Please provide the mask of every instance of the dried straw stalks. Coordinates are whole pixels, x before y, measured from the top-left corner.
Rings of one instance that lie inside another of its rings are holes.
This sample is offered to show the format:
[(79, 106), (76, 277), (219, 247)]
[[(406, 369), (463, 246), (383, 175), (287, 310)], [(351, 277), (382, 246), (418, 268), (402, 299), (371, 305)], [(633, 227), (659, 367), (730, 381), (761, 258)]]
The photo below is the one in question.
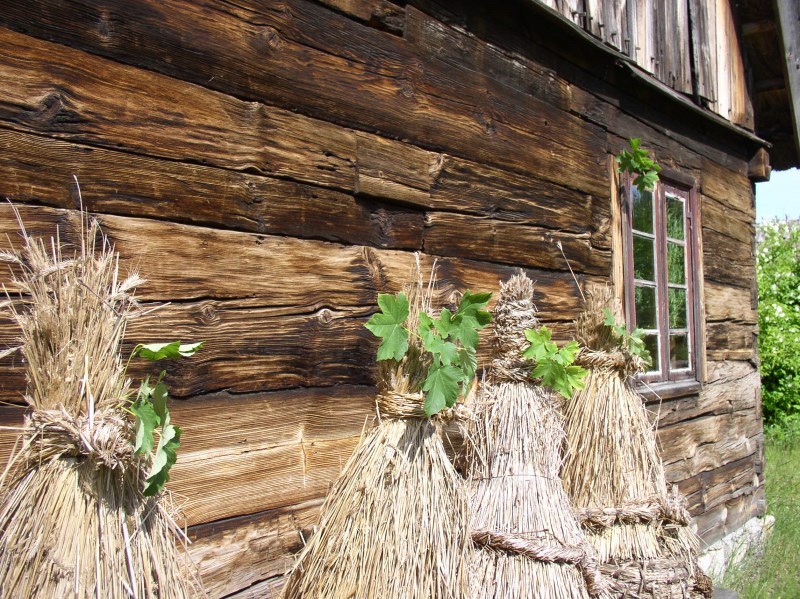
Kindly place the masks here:
[(520, 357), (527, 344), (523, 330), (538, 327), (533, 300), (533, 283), (523, 273), (503, 283), (495, 312), (493, 362), (474, 407), (475, 415), (467, 438), (472, 498), (472, 538), (475, 543), (470, 572), (470, 598), (534, 599), (585, 599), (602, 591), (602, 583), (590, 549), (586, 544), (559, 477), (560, 453), (565, 434), (559, 409), (561, 400), (556, 394), (531, 382), (528, 376), (531, 366)]
[(13, 283), (23, 293), (19, 302), (6, 302), (20, 328), (28, 382), (26, 401), (32, 408), (11, 459), (0, 480), (0, 598), (186, 598), (199, 591), (194, 583), (189, 583), (174, 541), (179, 530), (171, 517), (167, 498), (144, 498), (142, 492), (148, 461), (133, 454), (131, 424), (122, 406), (131, 392), (118, 351), (127, 321), (137, 309), (130, 293), (143, 280), (134, 275), (120, 281), (118, 259), (95, 223), (88, 224), (81, 218), (81, 249), (72, 257), (63, 257), (59, 239), (46, 243), (28, 236), (20, 220), (25, 245), (19, 255), (5, 251), (0, 258), (12, 263)]
[(633, 387), (631, 376), (645, 366), (641, 359), (622, 350), (609, 327), (604, 326), (603, 308), (607, 307), (618, 316), (621, 311), (608, 287), (602, 286), (590, 293), (585, 311), (576, 322), (578, 340), (584, 347), (576, 362), (589, 369), (585, 388), (575, 394), (565, 407), (567, 451), (561, 475), (590, 543), (596, 550), (602, 571), (610, 580), (617, 597), (666, 599), (692, 597), (704, 594), (710, 582), (695, 566), (697, 539), (688, 526), (690, 521), (684, 498), (675, 491), (669, 492), (653, 429), (642, 400)]
[[(466, 590), (467, 538), (467, 501), (464, 483), (451, 465), (439, 434), (441, 418), (427, 419), (423, 409), (424, 398), (420, 391), (428, 366), (420, 342), (412, 336), (408, 352), (400, 362), (382, 361), (379, 368), (378, 424), (362, 439), (330, 492), (322, 509), (318, 529), (304, 549), (287, 580), (282, 596), (287, 599), (372, 599), (463, 598)], [(430, 312), (433, 278), (427, 286), (423, 284), (417, 267), (414, 284), (406, 289), (410, 304), (409, 329), (416, 330), (420, 311)]]

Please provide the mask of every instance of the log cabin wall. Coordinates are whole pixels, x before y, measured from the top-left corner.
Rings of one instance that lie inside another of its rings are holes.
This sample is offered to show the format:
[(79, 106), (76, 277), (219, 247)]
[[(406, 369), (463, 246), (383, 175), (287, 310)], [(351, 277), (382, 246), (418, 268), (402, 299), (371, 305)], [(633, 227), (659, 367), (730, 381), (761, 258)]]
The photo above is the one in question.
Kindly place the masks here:
[[(397, 291), (418, 250), (428, 265), (438, 256), (443, 298), (457, 288), (497, 290), (497, 282), (523, 267), (537, 283), (540, 317), (565, 339), (582, 304), (557, 241), (581, 283), (609, 280), (613, 267), (609, 159), (634, 135), (665, 165), (695, 178), (701, 203), (706, 371), (702, 392), (661, 401), (659, 432), (670, 477), (687, 495), (701, 535), (710, 543), (763, 511), (762, 433), (756, 351), (753, 190), (747, 172), (752, 142), (639, 87), (612, 62), (565, 36), (540, 7), (510, 0), (505, 11), (487, 8), (481, 2), (356, 0), (223, 1), (167, 0), (32, 0), (4, 3), (0, 21), (0, 195), (14, 201), (29, 232), (49, 236), (58, 224), (64, 241), (76, 239), (77, 176), (86, 207), (97, 214), (128, 268), (138, 268), (148, 280), (138, 298), (170, 306), (131, 324), (126, 345), (161, 339), (206, 340), (198, 357), (169, 366), (174, 418), (186, 431), (170, 486), (181, 498), (194, 543), (191, 550), (212, 596), (251, 596), (274, 589), (314, 523), (318, 508), (372, 413), (375, 341), (362, 326), (373, 310), (377, 292)], [(24, 370), (19, 356), (0, 361), (0, 417), (4, 426), (21, 423)], [(19, 241), (10, 205), (0, 206), (0, 245)], [(0, 330), (2, 347), (12, 346), (17, 331), (5, 315)], [(0, 448), (4, 460), (15, 438), (2, 430)]]

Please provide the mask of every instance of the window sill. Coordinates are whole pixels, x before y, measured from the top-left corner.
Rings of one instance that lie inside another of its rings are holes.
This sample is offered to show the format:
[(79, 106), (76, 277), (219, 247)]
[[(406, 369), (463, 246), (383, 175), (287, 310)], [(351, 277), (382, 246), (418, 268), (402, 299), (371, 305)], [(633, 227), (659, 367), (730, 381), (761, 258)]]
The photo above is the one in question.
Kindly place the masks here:
[(702, 388), (702, 384), (698, 381), (694, 379), (679, 381), (668, 381), (649, 383), (640, 382), (634, 386), (648, 403), (655, 403), (666, 400), (680, 398), (698, 394)]

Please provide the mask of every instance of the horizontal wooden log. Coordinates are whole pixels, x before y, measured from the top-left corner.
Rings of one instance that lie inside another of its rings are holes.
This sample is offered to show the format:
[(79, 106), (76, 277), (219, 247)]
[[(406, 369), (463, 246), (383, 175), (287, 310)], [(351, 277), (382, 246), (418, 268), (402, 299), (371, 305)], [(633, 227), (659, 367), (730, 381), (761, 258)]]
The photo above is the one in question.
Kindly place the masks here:
[(703, 264), (705, 280), (726, 285), (749, 289), (755, 282), (755, 261), (752, 245), (742, 243), (715, 231), (704, 227), (702, 231), (703, 253)]
[(701, 182), (700, 188), (703, 193), (732, 208), (746, 215), (751, 223), (755, 218), (755, 204), (752, 184), (745, 174), (732, 171), (710, 160), (703, 159)]
[(313, 532), (322, 500), (311, 500), (295, 506), (280, 508), (248, 516), (193, 527), (188, 531), (193, 543), (190, 547), (190, 556), (197, 565), (206, 591), (213, 597), (221, 597), (240, 591), (246, 593), (257, 589), (253, 585), (272, 577), (283, 575), (292, 565), (294, 555), (303, 548), (303, 539), (308, 539)]
[(704, 285), (705, 297), (705, 309), (707, 318), (709, 322), (730, 321), (754, 324), (758, 323), (757, 303), (753, 293), (754, 287), (750, 289), (719, 284), (707, 280)]
[(714, 199), (709, 196), (701, 195), (702, 226), (727, 236), (745, 245), (755, 246), (755, 222), (750, 216), (732, 208), (726, 203)]
[(232, 229), (386, 247), (420, 249), (422, 244), (423, 213), (382, 203), (360, 199), (332, 190), (233, 171), (113, 151), (0, 128), (0, 168), (5, 174), (0, 183), (0, 195), (15, 202), (34, 202), (65, 208), (76, 208), (79, 202), (73, 175), (78, 179), (84, 204), (91, 211), (152, 218)]
[[(707, 346), (707, 354), (710, 359), (749, 359), (754, 358), (757, 347), (758, 326), (754, 324), (745, 324), (727, 321), (726, 322), (708, 323), (706, 336)], [(731, 356), (726, 358), (719, 356)]]
[(761, 433), (761, 424), (751, 410), (715, 416), (706, 416), (660, 429), (658, 433), (659, 444), (662, 448), (665, 465), (669, 468), (671, 480), (685, 480), (703, 472), (710, 471), (742, 458), (753, 455), (757, 448), (754, 438)]
[[(754, 454), (726, 464), (716, 469), (703, 472), (689, 479), (677, 481), (681, 492), (686, 496), (689, 509), (693, 515), (701, 514), (731, 499), (744, 495), (751, 495), (764, 485), (755, 470), (757, 455)], [(677, 480), (671, 478), (669, 469), (667, 469), (667, 477), (669, 481)]]
[(703, 416), (729, 414), (742, 411), (750, 414), (752, 418), (757, 419), (757, 398), (760, 387), (760, 376), (754, 365), (749, 362), (739, 361), (713, 362), (708, 363), (709, 379), (698, 395), (654, 403), (648, 406), (654, 419), (657, 418), (659, 426), (666, 427)]
[(143, 70), (118, 64), (0, 28), (0, 52), (8, 58), (0, 64), (0, 75), (7, 83), (0, 94), (0, 120), (20, 130), (53, 136), (79, 143), (97, 145), (176, 160), (212, 164), (235, 170), (253, 171), (349, 190), (354, 189), (356, 141), (354, 133), (340, 127), (260, 104), (249, 102)]
[[(134, 7), (124, 2), (107, 3), (102, 10), (63, 0), (43, 0), (25, 11), (5, 11), (3, 23), (12, 27), (213, 88), (239, 97), (272, 102), (349, 126), (386, 132), (393, 137), (410, 140), (430, 148), (445, 148), (454, 154), (523, 172), (535, 172), (564, 185), (603, 195), (603, 163), (596, 151), (605, 144), (600, 129), (545, 102), (507, 88), (496, 89), (492, 81), (483, 81), (471, 71), (420, 59), (402, 39), (367, 27), (304, 0), (291, 0), (286, 9), (255, 3), (197, 5), (192, 2), (144, 2)], [(71, 27), (64, 28), (61, 15), (69, 15)], [(33, 12), (41, 12), (42, 18), (29, 19)], [(106, 24), (98, 36), (98, 21)]]
[(548, 229), (452, 213), (431, 213), (426, 216), (426, 226), (424, 236), (424, 248), (430, 254), (471, 258), (509, 264), (517, 264), (529, 266), (531, 262), (538, 262), (537, 267), (561, 270), (570, 263), (576, 271), (604, 275), (610, 272), (610, 254), (591, 247), (590, 234), (570, 235)]
[[(149, 280), (137, 293), (141, 301), (159, 300), (256, 299), (261, 307), (292, 307), (301, 311), (311, 311), (330, 306), (374, 306), (377, 293), (398, 291), (409, 275), (414, 257), (411, 253), (341, 245), (327, 242), (217, 230), (145, 219), (100, 215), (101, 227), (121, 255), (123, 270), (135, 267)], [(496, 290), (499, 281), (517, 272), (516, 268), (475, 261), (440, 258), (437, 262), (437, 301), (448, 301), (456, 290)], [(540, 310), (552, 318), (572, 319), (579, 309), (579, 293), (569, 273), (550, 273), (546, 271), (529, 271), (529, 276), (538, 282)], [(78, 212), (41, 207), (20, 206), (20, 213), (30, 235), (50, 238), (59, 225), (62, 241), (75, 242), (79, 223)], [(0, 247), (7, 247), (9, 237), (15, 246), (19, 247), (19, 232), (11, 206), (0, 206)], [(423, 270), (429, 268), (435, 258), (422, 255)]]
[(401, 35), (405, 28), (405, 7), (399, 5), (390, 1), (384, 0), (317, 0), (322, 4), (329, 7), (378, 29)]
[(765, 511), (764, 507), (763, 486), (751, 494), (743, 495), (736, 497), (710, 509), (694, 518), (697, 531), (705, 546), (710, 545), (740, 528), (751, 518), (764, 515)]

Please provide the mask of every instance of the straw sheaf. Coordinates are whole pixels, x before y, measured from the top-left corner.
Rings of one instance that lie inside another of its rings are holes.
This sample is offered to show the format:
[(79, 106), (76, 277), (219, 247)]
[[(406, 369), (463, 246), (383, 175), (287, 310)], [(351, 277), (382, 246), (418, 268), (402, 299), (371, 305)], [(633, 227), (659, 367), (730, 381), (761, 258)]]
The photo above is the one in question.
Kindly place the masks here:
[(592, 290), (585, 311), (577, 321), (578, 335), (583, 341), (597, 344), (582, 352), (578, 361), (589, 368), (584, 387), (565, 403), (566, 433), (566, 454), (561, 473), (566, 488), (583, 523), (589, 543), (595, 548), (604, 573), (611, 577), (617, 592), (624, 596), (653, 598), (668, 597), (688, 597), (693, 587), (697, 538), (688, 526), (690, 518), (683, 499), (676, 493), (668, 494), (665, 474), (658, 450), (653, 427), (647, 415), (642, 399), (634, 389), (631, 374), (642, 366), (612, 345), (602, 326), (603, 308), (609, 306), (616, 312), (608, 287)]
[(149, 499), (142, 496), (147, 460), (133, 454), (131, 425), (122, 406), (131, 393), (118, 351), (128, 319), (137, 313), (137, 305), (130, 292), (142, 281), (136, 274), (124, 279), (119, 277), (118, 259), (95, 222), (87, 223), (81, 213), (81, 245), (72, 257), (64, 257), (58, 237), (48, 245), (27, 235), (22, 226), (24, 247), (20, 254), (5, 253), (0, 257), (14, 266), (14, 283), (21, 293), (20, 299), (6, 302), (20, 328), (28, 385), (25, 398), (31, 408), (14, 453), (0, 479), (0, 597), (155, 598), (181, 599), (202, 593), (185, 553), (175, 547), (185, 537), (174, 521), (174, 510), (168, 494)]
[(529, 362), (520, 357), (528, 345), (524, 330), (537, 328), (539, 323), (536, 317), (536, 307), (533, 300), (533, 282), (521, 272), (501, 285), (500, 297), (494, 311), (493, 317), (494, 329), (492, 363), (489, 372), (491, 382), (514, 381), (524, 382), (528, 380), (531, 367)]
[[(429, 363), (418, 341), (412, 336), (407, 354), (398, 362), (390, 360), (379, 363), (378, 424), (364, 436), (329, 493), (321, 510), (319, 525), (287, 577), (282, 596), (288, 599), (416, 599), (422, 597), (438, 599), (462, 599), (466, 593), (468, 553), (468, 506), (464, 481), (453, 468), (440, 437), (441, 425), (448, 418), (463, 415), (457, 408), (443, 417), (429, 419), (424, 416), (424, 398), (420, 390)], [(430, 311), (433, 279), (424, 286), (418, 268), (411, 277), (414, 283), (405, 289), (410, 302), (409, 329), (416, 330), (419, 312)]]
[(503, 284), (495, 312), (495, 336), (492, 364), (473, 408), (475, 413), (468, 435), (467, 457), (472, 498), (472, 538), (475, 546), (470, 573), (470, 598), (548, 599), (587, 599), (591, 593), (601, 593), (603, 584), (591, 548), (587, 546), (558, 476), (563, 431), (556, 396), (530, 381), (518, 357), (527, 345), (523, 329), (537, 327), (532, 282), (522, 274)]

